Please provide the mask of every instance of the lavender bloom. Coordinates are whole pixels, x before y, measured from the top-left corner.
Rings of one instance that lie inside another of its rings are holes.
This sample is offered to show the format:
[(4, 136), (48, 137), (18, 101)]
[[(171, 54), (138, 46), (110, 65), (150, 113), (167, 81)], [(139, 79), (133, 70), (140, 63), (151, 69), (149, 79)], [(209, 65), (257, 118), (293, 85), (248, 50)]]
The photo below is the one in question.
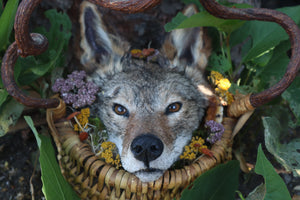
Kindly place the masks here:
[(60, 92), (61, 94), (62, 99), (68, 104), (72, 104), (72, 107), (76, 108), (85, 106), (86, 105), (90, 105), (95, 101), (96, 97), (96, 93), (98, 92), (98, 88), (94, 83), (90, 82), (85, 82), (84, 79), (86, 77), (86, 73), (83, 71), (75, 71), (68, 75), (68, 76), (66, 80), (61, 78), (56, 80), (56, 81), (52, 87), (53, 92)]
[(215, 121), (211, 120), (210, 120), (205, 123), (205, 127), (208, 129), (209, 133), (209, 135), (207, 139), (206, 140), (212, 144), (213, 144), (220, 140), (221, 139), (223, 134), (225, 130), (222, 124), (219, 123)]

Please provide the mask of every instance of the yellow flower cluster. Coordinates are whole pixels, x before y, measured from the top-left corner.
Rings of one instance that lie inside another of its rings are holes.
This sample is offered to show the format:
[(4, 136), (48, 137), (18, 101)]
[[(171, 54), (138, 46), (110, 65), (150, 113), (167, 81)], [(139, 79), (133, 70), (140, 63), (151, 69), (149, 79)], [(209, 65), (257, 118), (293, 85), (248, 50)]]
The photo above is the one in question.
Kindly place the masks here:
[(114, 154), (115, 150), (116, 152), (116, 145), (114, 143), (110, 142), (103, 142), (101, 145), (101, 151), (99, 155), (99, 157), (105, 159), (105, 162), (113, 165), (118, 169), (121, 167), (120, 156), (118, 153), (115, 157)]
[(191, 143), (189, 145), (185, 146), (185, 150), (181, 156), (180, 155), (180, 159), (193, 160), (201, 153), (203, 153), (203, 149), (207, 149), (207, 147), (206, 145), (202, 145), (204, 144), (204, 140), (200, 137), (196, 136), (197, 137), (192, 137)]
[(85, 127), (88, 122), (88, 119), (90, 115), (90, 109), (88, 108), (83, 108), (85, 109), (81, 109), (80, 114), (79, 113), (76, 117), (79, 123), (80, 123), (80, 126), (79, 125), (77, 124), (74, 125), (74, 130), (76, 131), (83, 131), (80, 127), (81, 125), (81, 127)]
[(231, 85), (230, 81), (226, 78), (223, 77), (223, 75), (216, 71), (212, 71), (210, 76), (209, 77), (209, 78), (216, 87), (215, 90), (216, 94), (220, 97), (221, 97), (224, 102), (225, 105), (230, 105), (233, 101), (234, 100), (233, 95), (227, 90), (229, 89)]

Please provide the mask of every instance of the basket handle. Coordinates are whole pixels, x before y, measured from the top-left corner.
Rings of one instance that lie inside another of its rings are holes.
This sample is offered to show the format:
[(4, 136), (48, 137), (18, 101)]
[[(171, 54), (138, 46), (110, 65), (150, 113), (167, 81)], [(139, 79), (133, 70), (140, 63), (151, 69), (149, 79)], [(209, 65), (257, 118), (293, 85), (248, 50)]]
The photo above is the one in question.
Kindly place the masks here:
[(48, 41), (46, 37), (42, 35), (37, 33), (33, 33), (29, 34), (29, 30), (28, 26), (31, 15), (33, 11), (39, 4), (42, 0), (22, 0), (18, 8), (15, 20), (14, 29), (15, 27), (15, 39), (16, 41), (9, 46), (3, 58), (1, 70), (1, 74), (3, 83), (8, 93), (18, 101), (23, 104), (29, 107), (44, 108), (53, 108), (59, 105), (59, 99), (46, 99), (32, 98), (27, 95), (19, 88), (14, 79), (14, 67), (18, 57), (19, 56), (25, 57), (31, 55), (38, 55), (44, 52), (48, 47)]
[(278, 96), (286, 90), (295, 78), (300, 67), (300, 30), (296, 23), (287, 15), (278, 11), (274, 10), (259, 8), (253, 8), (241, 9), (226, 7), (219, 4), (214, 0), (200, 0), (201, 3), (208, 12), (213, 15), (220, 18), (227, 19), (255, 20), (275, 22), (284, 28), (290, 38), (292, 51), (290, 61), (288, 65), (285, 73), (281, 80), (277, 83), (269, 88), (259, 93), (249, 95), (237, 100), (231, 104), (228, 110), (229, 115), (237, 117), (246, 112), (264, 104), (267, 103), (273, 99)]
[(146, 10), (155, 6), (161, 2), (161, 0), (118, 0), (114, 1), (108, 0), (87, 0), (90, 1), (92, 3), (99, 5), (103, 7), (109, 8), (115, 10), (121, 11), (129, 13), (133, 13), (142, 12)]

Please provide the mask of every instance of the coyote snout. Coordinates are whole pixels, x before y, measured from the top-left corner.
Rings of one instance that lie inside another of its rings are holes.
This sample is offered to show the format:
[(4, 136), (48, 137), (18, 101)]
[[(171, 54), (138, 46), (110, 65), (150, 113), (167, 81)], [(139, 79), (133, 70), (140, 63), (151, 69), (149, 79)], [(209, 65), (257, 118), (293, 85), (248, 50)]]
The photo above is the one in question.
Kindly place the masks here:
[[(109, 134), (109, 140), (115, 143), (118, 149), (124, 169), (134, 174), (144, 182), (149, 182), (158, 179), (179, 157), (185, 146), (191, 139), (192, 133), (198, 126), (203, 116), (207, 104), (205, 95), (198, 89), (205, 84), (201, 72), (205, 67), (209, 53), (209, 48), (204, 41), (203, 30), (199, 28), (173, 31), (167, 38), (155, 61), (146, 61), (139, 59), (133, 59), (130, 54), (125, 54), (129, 49), (128, 43), (115, 35), (108, 33), (99, 11), (94, 5), (84, 2), (81, 7), (82, 11), (81, 15), (82, 37), (81, 46), (84, 52), (80, 61), (86, 66), (88, 70), (93, 71), (90, 76), (92, 80), (100, 86), (101, 91), (98, 95), (98, 99), (93, 108), (103, 122)], [(192, 6), (185, 10), (185, 15), (190, 15), (196, 11)]]

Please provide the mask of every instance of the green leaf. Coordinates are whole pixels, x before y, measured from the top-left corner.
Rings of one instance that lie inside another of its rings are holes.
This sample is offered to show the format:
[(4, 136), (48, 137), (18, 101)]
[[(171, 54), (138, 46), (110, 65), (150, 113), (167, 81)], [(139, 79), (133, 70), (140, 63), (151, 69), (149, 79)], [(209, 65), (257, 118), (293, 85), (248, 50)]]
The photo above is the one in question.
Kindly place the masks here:
[(231, 64), (228, 60), (227, 58), (222, 55), (218, 55), (217, 53), (213, 52), (209, 59), (209, 62), (207, 70), (213, 71), (217, 71), (223, 74), (231, 69)]
[(291, 85), (282, 95), (283, 99), (284, 99), (288, 102), (292, 112), (293, 112), (294, 116), (295, 116), (297, 120), (298, 121), (294, 124), (299, 126), (300, 124), (300, 87), (300, 77), (296, 77), (292, 84)]
[(1, 89), (0, 87), (0, 107), (1, 107), (3, 103), (4, 103), (8, 96), (8, 92), (4, 89)]
[(43, 186), (42, 190), (47, 200), (79, 200), (79, 198), (76, 194), (72, 188), (64, 178), (61, 173), (59, 166), (55, 157), (55, 151), (52, 145), (50, 137), (39, 134), (35, 128), (32, 120), (30, 116), (25, 116), (24, 118), (34, 133), (40, 150), (40, 158), (39, 158), (41, 169)]
[[(278, 45), (280, 42), (288, 39), (287, 33), (278, 24), (270, 22), (254, 21), (247, 22), (235, 32), (233, 32), (231, 38), (236, 38), (230, 41), (232, 46), (242, 42), (250, 36), (252, 41), (252, 48), (248, 52), (243, 58), (243, 62), (249, 61), (253, 59)], [(289, 15), (298, 25), (300, 22), (300, 16), (299, 14), (300, 10), (300, 6), (295, 6), (293, 7), (289, 7), (283, 8), (278, 10)]]
[(265, 89), (277, 83), (283, 76), (287, 68), (287, 66), (289, 62), (289, 58), (287, 54), (287, 53), (290, 48), (290, 43), (289, 41), (285, 41), (281, 43), (274, 49), (273, 55), (271, 59), (266, 66), (265, 66), (260, 70), (256, 74), (261, 81), (261, 88)]
[(20, 85), (27, 85), (31, 83), (38, 78), (44, 75), (58, 66), (63, 66), (65, 61), (65, 57), (64, 53), (67, 48), (68, 44), (71, 34), (71, 22), (68, 16), (64, 13), (60, 13), (55, 10), (49, 10), (45, 12), (45, 16), (49, 19), (51, 26), (48, 32), (43, 28), (39, 28), (34, 31), (42, 34), (46, 36), (49, 42), (49, 46), (47, 51), (40, 55), (35, 57), (33, 56), (29, 56), (26, 58), (19, 58), (15, 66), (15, 78)]
[(263, 176), (265, 180), (266, 192), (264, 199), (265, 200), (287, 200), (291, 199), (290, 195), (284, 182), (281, 178), (276, 172), (271, 164), (263, 153), (261, 145), (259, 145), (257, 159), (255, 168), (255, 172)]
[(3, 2), (4, 1), (0, 0), (0, 17), (2, 15), (3, 9)]
[(184, 20), (188, 19), (189, 18), (182, 13), (180, 12), (170, 21), (172, 22), (167, 23), (164, 27), (166, 32), (169, 32), (177, 28)]
[[(172, 19), (172, 21), (171, 22), (166, 24), (164, 29), (168, 32), (174, 29), (190, 28), (197, 27), (214, 27), (229, 34), (240, 27), (241, 26), (245, 23), (245, 21), (237, 20), (227, 20), (215, 17), (207, 12), (208, 11), (204, 11), (197, 13), (188, 18), (181, 13), (178, 13), (176, 17)], [(240, 8), (251, 7), (251, 6), (244, 4), (234, 4), (233, 6)]]
[(247, 200), (263, 200), (266, 192), (266, 189), (265, 184), (261, 184), (255, 188), (252, 192), (250, 192), (246, 199)]
[(5, 135), (9, 130), (9, 128), (10, 126), (15, 124), (20, 116), (24, 108), (24, 106), (13, 99), (11, 99), (11, 100), (3, 104), (0, 108), (0, 137)]
[[(0, 18), (0, 51), (1, 51), (7, 48), (6, 47), (8, 43), (11, 32), (13, 28), (14, 21), (19, 1), (20, 0), (9, 0), (6, 4), (6, 5), (2, 14)], [(0, 5), (1, 7), (3, 6), (1, 5)], [(2, 5), (2, 2), (1, 3)]]
[(235, 192), (238, 187), (239, 163), (240, 162), (236, 161), (230, 161), (225, 164), (221, 164), (214, 168), (206, 172), (195, 180), (188, 188), (183, 191), (182, 195), (181, 200), (197, 200), (201, 199), (210, 200), (233, 200), (235, 196)]
[(268, 150), (271, 154), (273, 154), (277, 161), (283, 165), (286, 169), (286, 170), (294, 172), (294, 176), (300, 176), (300, 138), (294, 139), (293, 140), (286, 144), (282, 144), (280, 143), (280, 139), (281, 133), (287, 133), (289, 129), (288, 127), (288, 123), (282, 123), (282, 120), (278, 120), (277, 118), (273, 117), (264, 117), (263, 119), (263, 123), (265, 130), (265, 140), (266, 146)]

